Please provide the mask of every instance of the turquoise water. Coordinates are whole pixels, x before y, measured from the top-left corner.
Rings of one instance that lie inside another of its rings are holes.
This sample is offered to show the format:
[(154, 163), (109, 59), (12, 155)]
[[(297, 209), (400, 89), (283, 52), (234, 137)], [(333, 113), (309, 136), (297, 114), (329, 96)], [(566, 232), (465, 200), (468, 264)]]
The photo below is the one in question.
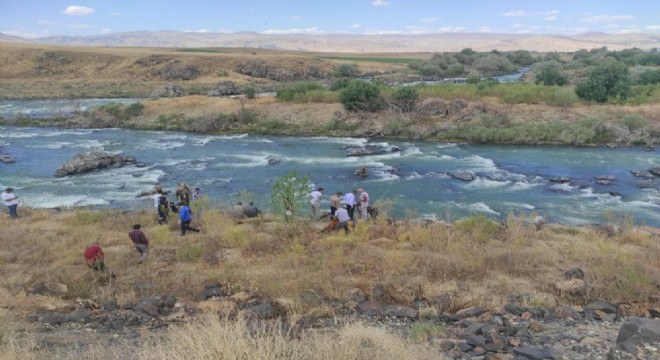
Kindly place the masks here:
[[(293, 169), (302, 174), (308, 174), (313, 185), (326, 187), (325, 206), (330, 193), (362, 187), (376, 200), (394, 201), (394, 215), (453, 219), (474, 214), (482, 214), (501, 219), (510, 212), (530, 214), (534, 212), (550, 221), (578, 224), (603, 222), (608, 214), (634, 214), (637, 222), (660, 227), (660, 179), (651, 180), (651, 188), (641, 189), (636, 186), (642, 181), (628, 172), (660, 165), (660, 159), (656, 152), (646, 152), (638, 148), (590, 148), (453, 144), (414, 141), (403, 142), (384, 139), (262, 136), (257, 135), (215, 136), (184, 133), (114, 129), (83, 129), (25, 128), (0, 126), (0, 146), (18, 161), (12, 164), (0, 164), (0, 188), (13, 186), (25, 205), (45, 208), (93, 205), (120, 208), (147, 208), (151, 200), (135, 198), (138, 192), (151, 188), (156, 181), (170, 189), (183, 180), (198, 188), (216, 204), (226, 204), (239, 200), (254, 200), (263, 207), (267, 207), (271, 189), (277, 178)], [(102, 150), (130, 155), (149, 165), (145, 169), (131, 166), (64, 178), (53, 178), (57, 166), (79, 153), (90, 150)], [(401, 151), (374, 156), (347, 157), (345, 146), (360, 146), (376, 143), (383, 148), (400, 147)], [(476, 175), (476, 181), (466, 182), (452, 178), (447, 172), (466, 171)], [(594, 178), (599, 175), (614, 175), (617, 179), (610, 185), (598, 185)], [(352, 173), (363, 165), (371, 172), (367, 179), (359, 179)], [(551, 183), (548, 178), (564, 176), (572, 180), (567, 184)], [(269, 156), (281, 159), (278, 164), (268, 165)], [(395, 175), (389, 172), (394, 168), (399, 169)]]

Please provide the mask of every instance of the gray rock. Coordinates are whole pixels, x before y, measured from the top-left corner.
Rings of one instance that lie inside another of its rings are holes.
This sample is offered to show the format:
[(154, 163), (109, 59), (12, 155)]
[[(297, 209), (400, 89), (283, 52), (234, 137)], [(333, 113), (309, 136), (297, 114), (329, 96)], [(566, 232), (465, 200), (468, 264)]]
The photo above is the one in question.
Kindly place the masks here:
[(557, 357), (552, 349), (546, 348), (541, 349), (528, 347), (520, 347), (513, 349), (514, 354), (530, 360), (556, 359)]
[(465, 181), (472, 181), (476, 179), (476, 176), (473, 174), (469, 172), (463, 172), (453, 172), (449, 174), (454, 178)]
[(16, 160), (12, 157), (8, 155), (6, 155), (2, 154), (4, 155), (0, 155), (0, 162), (7, 163), (14, 163), (15, 161)]
[(252, 306), (246, 309), (246, 311), (255, 315), (259, 317), (260, 318), (265, 319), (272, 318), (275, 314), (275, 309), (272, 304), (268, 303), (263, 303), (253, 306)]
[(358, 303), (358, 304), (363, 302), (366, 300), (366, 296), (364, 292), (361, 289), (357, 288), (352, 288), (347, 291), (347, 294), (348, 298)]
[(113, 299), (112, 299), (102, 303), (103, 308), (107, 311), (113, 311), (117, 309), (118, 307), (118, 306), (117, 302)]
[(60, 177), (72, 175), (110, 167), (119, 167), (130, 164), (134, 164), (136, 161), (135, 157), (129, 156), (124, 157), (120, 155), (106, 152), (94, 151), (79, 154), (59, 167), (55, 173), (55, 177)]
[(206, 94), (209, 96), (225, 96), (236, 95), (240, 94), (240, 89), (234, 82), (230, 81), (220, 81)]
[(174, 84), (167, 84), (153, 91), (150, 96), (152, 98), (162, 98), (160, 97), (166, 98), (181, 97), (186, 95), (185, 90), (181, 86)]
[(601, 300), (597, 300), (595, 301), (590, 303), (585, 306), (585, 310), (597, 311), (598, 310), (605, 312), (607, 314), (616, 314), (617, 312), (618, 307), (615, 305), (605, 301)]
[(630, 317), (625, 321), (620, 330), (616, 342), (617, 348), (633, 354), (636, 354), (635, 350), (638, 345), (646, 343), (660, 343), (660, 319), (649, 319), (634, 317)]
[(272, 155), (267, 157), (267, 164), (270, 165), (275, 165), (281, 163), (281, 158), (280, 158), (276, 156), (272, 156)]
[(178, 62), (173, 63), (168, 65), (161, 69), (154, 71), (154, 75), (158, 76), (165, 80), (191, 80), (199, 77), (201, 73), (197, 66), (193, 65), (182, 64)]
[(584, 271), (580, 268), (578, 267), (574, 267), (564, 272), (564, 277), (567, 279), (579, 279), (583, 280), (585, 276), (585, 275)]
[(566, 183), (570, 182), (570, 178), (564, 177), (551, 177), (553, 178), (549, 178), (550, 183), (551, 182), (558, 183)]
[(468, 352), (472, 350), (473, 348), (472, 346), (466, 343), (462, 343), (459, 345), (459, 349), (463, 352)]
[(478, 335), (468, 335), (463, 338), (466, 340), (466, 343), (472, 346), (484, 346), (486, 343), (486, 339), (484, 336)]
[(616, 177), (612, 175), (598, 175), (600, 176), (596, 176), (596, 180), (610, 181), (615, 181), (616, 179)]
[(171, 295), (168, 295), (163, 298), (163, 302), (164, 306), (169, 307), (174, 307), (176, 303), (177, 299), (175, 296)]
[(649, 172), (654, 175), (660, 177), (660, 166), (656, 166), (650, 169), (649, 168)]
[(206, 289), (196, 298), (200, 301), (206, 300), (212, 297), (221, 297), (225, 295), (221, 285), (217, 284), (213, 284), (215, 285), (210, 285), (206, 287)]
[(384, 307), (382, 311), (382, 315), (386, 316), (403, 317), (413, 319), (417, 318), (418, 313), (417, 310), (411, 308), (406, 306), (400, 305), (389, 305)]
[(377, 316), (381, 314), (383, 310), (383, 306), (381, 303), (373, 301), (367, 301), (360, 303), (358, 306), (358, 311), (363, 314), (369, 316)]
[(641, 170), (637, 171), (630, 171), (633, 176), (646, 179), (653, 179), (654, 177), (654, 175), (650, 172), (649, 172)]
[(557, 319), (580, 319), (581, 315), (576, 311), (570, 307), (566, 306), (560, 306), (556, 308), (555, 309), (553, 313), (553, 317)]

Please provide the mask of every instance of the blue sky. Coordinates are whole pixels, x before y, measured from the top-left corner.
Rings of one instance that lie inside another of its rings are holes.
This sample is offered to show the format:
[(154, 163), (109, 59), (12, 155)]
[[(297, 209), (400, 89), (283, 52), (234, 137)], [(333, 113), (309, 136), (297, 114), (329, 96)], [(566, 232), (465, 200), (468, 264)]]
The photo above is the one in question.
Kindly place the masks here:
[(563, 34), (575, 34), (593, 31), (612, 33), (644, 32), (649, 33), (660, 33), (660, 0), (553, 0), (331, 0), (271, 0), (231, 1), (132, 0), (74, 1), (50, 0), (0, 0), (0, 32), (23, 37), (39, 37), (55, 35), (92, 35), (143, 30), (150, 31), (168, 30), (196, 32), (228, 32), (249, 31), (265, 33), (299, 33), (396, 34), (470, 32)]

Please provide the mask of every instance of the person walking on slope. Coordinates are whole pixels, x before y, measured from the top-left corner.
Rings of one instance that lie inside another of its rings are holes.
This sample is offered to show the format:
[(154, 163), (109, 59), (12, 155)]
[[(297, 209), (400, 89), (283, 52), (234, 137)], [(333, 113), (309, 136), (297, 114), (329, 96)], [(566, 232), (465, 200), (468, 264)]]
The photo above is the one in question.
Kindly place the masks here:
[(310, 193), (311, 201), (311, 210), (312, 216), (314, 219), (318, 219), (320, 215), (320, 203), (324, 190), (324, 188), (320, 187), (316, 190)]
[(132, 241), (134, 243), (135, 247), (138, 252), (140, 256), (139, 262), (143, 263), (147, 260), (149, 253), (149, 244), (148, 240), (145, 234), (140, 230), (142, 225), (138, 224), (133, 225), (133, 230), (129, 233), (129, 237)]
[(354, 221), (354, 213), (356, 202), (356, 198), (355, 196), (356, 190), (351, 191), (353, 192), (347, 192), (344, 196), (344, 201), (346, 208), (347, 211), (351, 221)]
[(360, 187), (357, 191), (358, 196), (358, 200), (360, 211), (360, 218), (366, 220), (368, 219), (369, 196), (369, 194), (361, 188)]
[(98, 242), (95, 242), (89, 246), (85, 249), (84, 256), (87, 266), (91, 269), (96, 271), (100, 271), (106, 273), (112, 277), (115, 277), (114, 273), (107, 268), (104, 263), (104, 254)]
[(8, 208), (9, 214), (11, 218), (17, 218), (18, 197), (14, 193), (14, 188), (9, 187), (0, 195), (5, 204)]
[(201, 231), (195, 228), (189, 227), (192, 220), (192, 214), (188, 206), (182, 202), (177, 203), (180, 222), (181, 236), (185, 235), (186, 230), (189, 230), (198, 233)]

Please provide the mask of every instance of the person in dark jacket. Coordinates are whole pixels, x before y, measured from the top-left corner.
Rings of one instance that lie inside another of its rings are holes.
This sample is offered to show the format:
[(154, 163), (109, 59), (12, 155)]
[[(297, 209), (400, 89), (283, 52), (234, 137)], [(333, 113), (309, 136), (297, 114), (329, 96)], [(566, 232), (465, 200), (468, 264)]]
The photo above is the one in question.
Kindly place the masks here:
[(139, 262), (143, 263), (147, 260), (149, 253), (149, 243), (147, 238), (145, 234), (140, 230), (142, 225), (138, 224), (133, 225), (133, 231), (129, 232), (129, 236), (133, 243), (140, 256)]
[(256, 207), (253, 202), (250, 202), (248, 206), (245, 207), (244, 213), (246, 217), (251, 218), (259, 216), (261, 214), (261, 210)]
[(189, 227), (192, 220), (192, 214), (188, 206), (184, 202), (180, 202), (176, 205), (178, 206), (178, 210), (180, 222), (181, 236), (185, 235), (186, 230), (188, 230), (199, 233), (201, 231), (195, 228)]

